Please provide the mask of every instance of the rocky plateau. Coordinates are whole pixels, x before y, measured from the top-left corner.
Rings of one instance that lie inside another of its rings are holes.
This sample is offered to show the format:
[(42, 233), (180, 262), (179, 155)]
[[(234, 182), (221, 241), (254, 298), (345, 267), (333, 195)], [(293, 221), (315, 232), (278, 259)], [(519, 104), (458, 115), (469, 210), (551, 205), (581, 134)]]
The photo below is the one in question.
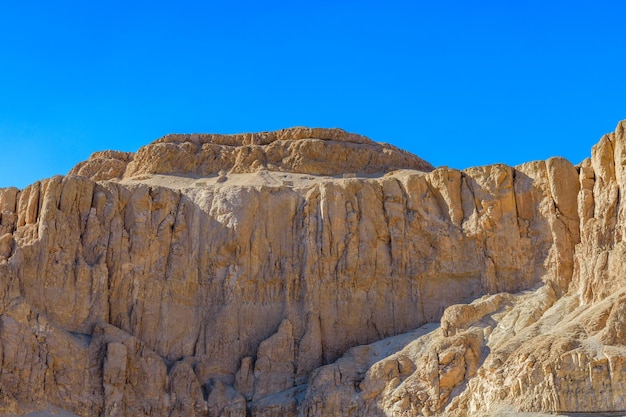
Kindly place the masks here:
[(23, 189), (0, 188), (0, 415), (155, 416), (266, 417), (377, 416), (512, 416), (626, 412), (626, 203), (626, 120), (592, 148), (591, 157), (575, 165), (560, 157), (510, 167), (499, 164), (462, 170), (434, 166), (406, 151), (337, 129), (292, 128), (274, 132), (230, 135), (168, 135), (132, 153), (98, 151), (67, 174), (39, 181)]

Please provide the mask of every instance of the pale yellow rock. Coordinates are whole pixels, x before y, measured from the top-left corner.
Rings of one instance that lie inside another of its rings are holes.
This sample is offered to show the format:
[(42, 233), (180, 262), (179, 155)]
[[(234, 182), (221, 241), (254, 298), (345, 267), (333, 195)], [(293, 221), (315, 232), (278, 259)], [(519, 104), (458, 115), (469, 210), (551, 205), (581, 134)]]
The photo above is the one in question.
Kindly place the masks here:
[(595, 182), (595, 176), (590, 158), (587, 158), (582, 161), (579, 167), (580, 173), (579, 171), (580, 190), (577, 204), (580, 221), (580, 227), (581, 231), (588, 220), (594, 217), (595, 203), (593, 193)]
[(96, 181), (115, 179), (119, 179), (123, 177), (126, 171), (127, 165), (133, 160), (134, 154), (132, 153), (113, 151), (103, 151), (93, 153), (88, 160), (77, 164), (68, 174), (88, 177)]
[(451, 306), (446, 309), (441, 319), (441, 326), (444, 336), (453, 336), (459, 331), (468, 329), (472, 325), (484, 317), (500, 309), (503, 303), (511, 302), (513, 298), (509, 293), (501, 293), (488, 297), (484, 297), (470, 304), (456, 305)]
[(0, 190), (0, 235), (10, 234), (13, 233), (17, 219), (16, 210), (17, 198), (20, 191), (16, 188), (5, 188)]
[(293, 332), (293, 325), (288, 320), (284, 320), (281, 324), (277, 332), (268, 339), (260, 343), (255, 364), (254, 373), (255, 382), (254, 399), (258, 399), (273, 393), (284, 391), (293, 387), (294, 383), (295, 369), (295, 350)]
[(514, 168), (499, 164), (462, 170), (432, 167), (414, 155), (338, 129), (294, 128), (276, 132), (235, 135), (169, 135), (132, 154), (102, 151), (72, 170), (72, 175), (42, 180), (22, 190), (0, 189), (0, 412), (17, 414), (57, 407), (79, 415), (158, 416), (453, 416), (512, 415), (517, 412), (605, 412), (626, 409), (626, 331), (624, 327), (626, 280), (626, 210), (620, 200), (626, 188), (624, 121), (615, 132), (602, 138), (589, 159), (576, 166), (561, 158), (530, 162)]
[[(363, 136), (349, 133), (339, 129), (291, 128), (282, 131), (228, 135), (168, 135), (140, 149), (136, 154), (111, 151), (96, 152), (86, 161), (80, 163), (70, 171), (71, 175), (86, 176), (96, 181), (135, 177), (140, 178), (150, 174), (183, 174), (204, 176), (221, 173), (251, 173), (261, 169), (290, 172), (326, 175), (335, 175), (345, 173), (373, 173), (405, 168), (430, 171), (434, 168), (430, 164), (411, 154), (388, 144), (374, 142)], [(219, 175), (220, 183), (227, 180), (226, 175)]]
[(7, 233), (1, 236), (0, 237), (0, 260), (5, 260), (10, 257), (12, 251), (12, 247), (13, 237), (10, 233)]

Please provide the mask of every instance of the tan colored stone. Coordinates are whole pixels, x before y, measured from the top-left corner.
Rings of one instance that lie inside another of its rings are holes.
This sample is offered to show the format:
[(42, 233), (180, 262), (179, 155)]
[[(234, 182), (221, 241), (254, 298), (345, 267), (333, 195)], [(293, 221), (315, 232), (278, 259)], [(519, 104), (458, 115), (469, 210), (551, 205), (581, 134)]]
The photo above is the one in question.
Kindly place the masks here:
[(244, 357), (241, 361), (241, 365), (235, 376), (235, 381), (234, 388), (246, 398), (246, 400), (251, 400), (253, 396), (254, 392), (254, 359), (251, 357)]
[(170, 397), (170, 416), (189, 416), (193, 417), (198, 416), (204, 416), (208, 411), (208, 406), (204, 398), (202, 388), (194, 372), (191, 360), (183, 360), (175, 363), (168, 375), (168, 390)]
[(231, 387), (226, 385), (218, 379), (211, 382), (210, 393), (207, 400), (208, 406), (208, 415), (219, 417), (246, 417), (246, 402), (243, 396), (239, 394)]
[(13, 237), (11, 234), (7, 233), (1, 236), (0, 237), (0, 260), (5, 260), (10, 257), (12, 251), (12, 247)]
[(626, 210), (620, 199), (626, 188), (626, 123), (622, 121), (614, 133), (605, 136), (578, 168), (560, 157), (511, 167), (500, 164), (463, 170), (433, 167), (411, 154), (341, 130), (297, 128), (258, 134), (224, 135), (168, 135), (133, 154), (101, 151), (67, 175), (40, 181), (22, 190), (0, 189), (0, 413), (21, 413), (53, 406), (81, 415), (256, 416), (443, 416), (494, 415), (505, 409), (520, 412), (608, 411), (626, 409), (625, 344)]
[(385, 172), (396, 169), (406, 168), (430, 171), (434, 167), (419, 158), (390, 145), (376, 143), (362, 136), (351, 134), (339, 129), (324, 129), (293, 128), (280, 131), (249, 134), (227, 135), (169, 135), (151, 144), (140, 149), (129, 164), (125, 175), (130, 177), (142, 174), (180, 174), (184, 173), (204, 176), (217, 173), (222, 170), (234, 173), (252, 173), (263, 167), (275, 171), (330, 175), (360, 172), (368, 173)]
[(126, 171), (127, 166), (133, 159), (134, 155), (133, 153), (114, 151), (100, 151), (91, 155), (89, 159), (76, 165), (68, 174), (87, 177), (95, 181), (109, 180), (114, 179), (119, 179), (123, 177)]
[(255, 387), (254, 392), (254, 399), (258, 399), (273, 393), (277, 393), (292, 388), (294, 384), (295, 370), (295, 350), (293, 334), (294, 329), (292, 324), (288, 320), (284, 320), (276, 333), (266, 340), (260, 343), (254, 369)]

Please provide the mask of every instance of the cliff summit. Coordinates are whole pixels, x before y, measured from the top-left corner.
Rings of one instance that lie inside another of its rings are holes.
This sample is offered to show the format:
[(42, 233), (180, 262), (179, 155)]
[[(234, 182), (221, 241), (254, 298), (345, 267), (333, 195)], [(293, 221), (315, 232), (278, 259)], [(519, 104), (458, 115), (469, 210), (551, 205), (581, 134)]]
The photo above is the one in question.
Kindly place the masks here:
[(232, 173), (250, 173), (261, 169), (305, 174), (334, 175), (349, 173), (383, 173), (402, 168), (429, 171), (435, 168), (418, 157), (391, 145), (374, 142), (367, 138), (338, 129), (306, 128), (298, 127), (271, 132), (227, 135), (209, 134), (196, 134), (188, 135), (174, 134), (168, 135), (140, 149), (135, 155), (117, 152), (97, 152), (89, 160), (77, 165), (69, 174), (86, 176), (96, 180), (133, 177), (143, 174), (183, 174), (205, 176), (225, 171)]

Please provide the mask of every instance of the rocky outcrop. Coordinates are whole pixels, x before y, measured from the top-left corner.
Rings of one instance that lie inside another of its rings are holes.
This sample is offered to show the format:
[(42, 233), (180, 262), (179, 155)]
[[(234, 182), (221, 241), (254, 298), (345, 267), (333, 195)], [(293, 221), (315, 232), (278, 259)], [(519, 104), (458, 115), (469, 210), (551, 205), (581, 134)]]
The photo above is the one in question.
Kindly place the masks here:
[(70, 171), (69, 175), (74, 175), (88, 177), (95, 181), (99, 181), (113, 179), (120, 179), (124, 176), (127, 167), (134, 157), (133, 153), (114, 151), (103, 151), (93, 153), (87, 161), (80, 162)]
[(0, 189), (0, 412), (15, 413), (52, 405), (80, 415), (264, 416), (465, 415), (492, 413), (503, 403), (521, 411), (606, 411), (623, 409), (624, 380), (623, 275), (621, 269), (622, 210), (618, 199), (623, 187), (620, 150), (625, 142), (623, 123), (594, 148), (592, 158), (576, 166), (559, 157), (512, 167), (496, 165), (466, 169), (433, 168), (422, 160), (396, 148), (341, 131), (300, 128), (250, 135), (169, 135), (133, 154), (102, 152), (74, 168), (72, 175), (39, 181), (23, 190)]
[(140, 149), (135, 155), (108, 151), (94, 153), (90, 159), (76, 166), (70, 173), (89, 177), (96, 181), (108, 179), (140, 177), (146, 174), (161, 174), (190, 175), (202, 177), (217, 174), (221, 171), (235, 173), (252, 173), (262, 169), (277, 171), (323, 175), (335, 175), (347, 173), (381, 173), (403, 168), (429, 171), (433, 169), (432, 165), (414, 155), (388, 144), (374, 142), (363, 136), (349, 133), (339, 129), (321, 129), (299, 127), (270, 132), (228, 135), (206, 134), (194, 134), (190, 135), (174, 134), (168, 135)]

